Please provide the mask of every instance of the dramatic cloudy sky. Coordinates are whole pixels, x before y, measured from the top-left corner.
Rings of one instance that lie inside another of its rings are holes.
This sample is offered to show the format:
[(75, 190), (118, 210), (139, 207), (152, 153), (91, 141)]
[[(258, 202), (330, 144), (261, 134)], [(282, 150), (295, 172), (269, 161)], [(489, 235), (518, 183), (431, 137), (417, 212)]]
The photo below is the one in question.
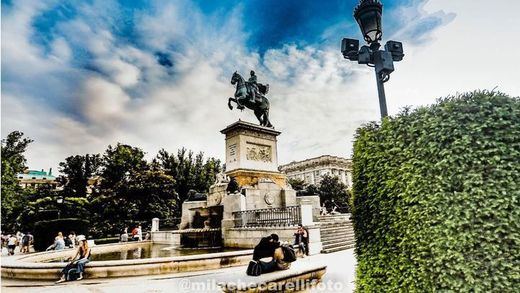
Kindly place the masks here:
[[(353, 133), (360, 124), (379, 118), (379, 112), (374, 76), (370, 68), (343, 60), (338, 47), (343, 36), (361, 37), (352, 16), (356, 0), (336, 1), (297, 0), (208, 1), (32, 1), (2, 1), (1, 53), (2, 77), (1, 125), (2, 137), (12, 130), (19, 130), (35, 140), (28, 152), (29, 166), (34, 169), (54, 167), (68, 155), (101, 152), (110, 144), (121, 142), (142, 147), (151, 158), (161, 147), (173, 151), (182, 146), (220, 158), (224, 157), (224, 142), (219, 130), (238, 119), (256, 121), (250, 112), (228, 111), (225, 100), (235, 92), (229, 80), (235, 69), (244, 75), (255, 68), (261, 82), (270, 84), (271, 119), (276, 128), (283, 132), (279, 139), (279, 157), (281, 163), (327, 154), (350, 156)], [(406, 55), (386, 85), (389, 111), (393, 115), (403, 106), (427, 105), (440, 96), (476, 89), (497, 89), (516, 96), (520, 95), (520, 58), (516, 57), (520, 44), (520, 2), (515, 0), (394, 0), (384, 2), (384, 39), (403, 40)]]

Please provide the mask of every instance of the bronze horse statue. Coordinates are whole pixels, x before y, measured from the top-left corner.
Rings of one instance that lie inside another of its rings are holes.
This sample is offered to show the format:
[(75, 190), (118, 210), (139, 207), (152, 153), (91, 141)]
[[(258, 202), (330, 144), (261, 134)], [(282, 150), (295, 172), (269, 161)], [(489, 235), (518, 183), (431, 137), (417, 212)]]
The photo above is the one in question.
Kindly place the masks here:
[(230, 102), (234, 102), (237, 104), (237, 108), (241, 110), (245, 107), (252, 110), (259, 121), (261, 126), (269, 127), (273, 127), (269, 120), (269, 111), (270, 105), (269, 101), (265, 96), (268, 90), (268, 85), (258, 84), (259, 93), (256, 93), (256, 99), (252, 99), (251, 91), (255, 90), (253, 86), (246, 82), (242, 76), (235, 71), (232, 76), (231, 80), (231, 84), (234, 85), (236, 84), (236, 90), (233, 98), (230, 97), (228, 100), (228, 106), (232, 111), (233, 107)]

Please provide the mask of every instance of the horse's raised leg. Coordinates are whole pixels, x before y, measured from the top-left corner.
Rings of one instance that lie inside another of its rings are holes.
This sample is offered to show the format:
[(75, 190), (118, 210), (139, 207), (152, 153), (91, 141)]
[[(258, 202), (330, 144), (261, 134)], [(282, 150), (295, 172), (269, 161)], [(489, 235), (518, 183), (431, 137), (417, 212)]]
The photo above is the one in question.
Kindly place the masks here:
[(232, 99), (234, 98), (229, 98), (228, 101), (228, 106), (230, 110), (233, 110), (233, 105), (232, 107), (231, 103), (233, 100), (236, 104), (236, 100)]

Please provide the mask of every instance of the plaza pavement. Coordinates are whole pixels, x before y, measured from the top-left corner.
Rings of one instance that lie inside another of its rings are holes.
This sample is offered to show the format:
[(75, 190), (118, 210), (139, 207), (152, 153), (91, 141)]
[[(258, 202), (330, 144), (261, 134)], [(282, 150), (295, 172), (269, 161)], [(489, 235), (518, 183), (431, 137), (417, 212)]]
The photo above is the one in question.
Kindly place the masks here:
[[(154, 275), (126, 278), (100, 279), (84, 280), (59, 284), (46, 281), (39, 282), (2, 279), (1, 292), (42, 292), (47, 293), (56, 292), (79, 293), (88, 292), (92, 293), (117, 292), (125, 293), (134, 292), (152, 292), (156, 293), (163, 292), (181, 293), (188, 292), (220, 292), (217, 282), (232, 280), (238, 281), (241, 275), (245, 275), (245, 267), (236, 267), (223, 269), (200, 272), (181, 273), (165, 275)], [(299, 259), (298, 262), (310, 262), (327, 265), (327, 271), (321, 283), (309, 291), (314, 292), (353, 292), (356, 261), (353, 249), (327, 254), (321, 254)]]

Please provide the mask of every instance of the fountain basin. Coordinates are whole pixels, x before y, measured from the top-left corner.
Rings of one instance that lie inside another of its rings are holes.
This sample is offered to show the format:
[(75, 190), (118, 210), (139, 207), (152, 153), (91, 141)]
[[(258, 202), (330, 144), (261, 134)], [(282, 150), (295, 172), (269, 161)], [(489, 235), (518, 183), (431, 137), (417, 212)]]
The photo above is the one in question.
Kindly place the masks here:
[[(120, 260), (92, 261), (86, 265), (85, 277), (91, 279), (96, 278), (119, 277), (164, 274), (207, 270), (246, 265), (252, 257), (253, 250), (240, 250), (238, 251), (216, 252), (191, 255)], [(35, 280), (58, 280), (61, 270), (66, 264), (62, 262), (48, 262), (61, 258), (66, 258), (75, 254), (75, 250), (68, 250), (57, 252), (47, 252), (2, 258), (1, 277), (5, 278)], [(133, 248), (137, 249), (152, 245), (150, 241), (113, 244), (101, 245), (92, 247), (92, 255), (128, 250)]]

